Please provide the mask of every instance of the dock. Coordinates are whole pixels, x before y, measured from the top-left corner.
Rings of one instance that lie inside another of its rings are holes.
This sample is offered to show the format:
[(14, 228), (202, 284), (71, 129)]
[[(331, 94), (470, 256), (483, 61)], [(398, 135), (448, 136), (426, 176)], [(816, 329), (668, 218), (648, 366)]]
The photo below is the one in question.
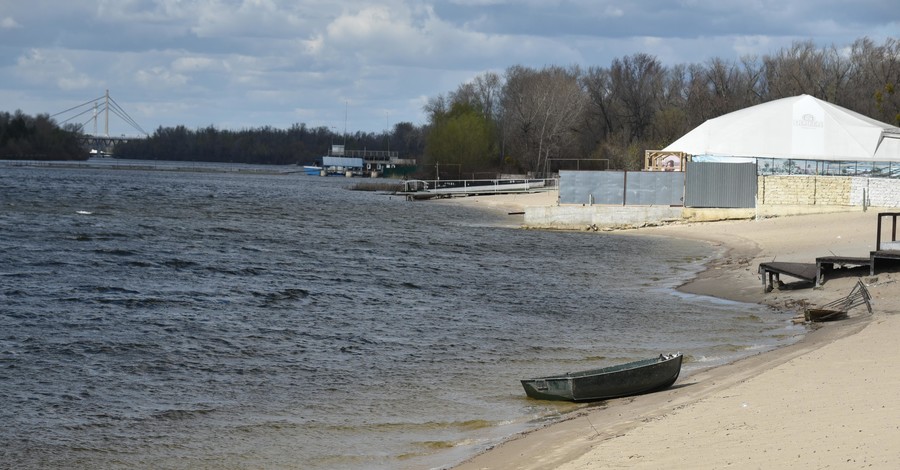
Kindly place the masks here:
[(832, 255), (816, 258), (816, 266), (817, 268), (815, 284), (816, 287), (820, 286), (824, 281), (825, 276), (835, 270), (835, 265), (841, 269), (849, 267), (871, 267), (873, 262), (871, 257), (852, 257)]
[(817, 263), (776, 262), (766, 262), (759, 265), (758, 271), (762, 278), (763, 292), (766, 293), (771, 291), (777, 286), (783, 285), (780, 276), (783, 275), (794, 277), (806, 282), (815, 283), (818, 275)]
[(506, 179), (474, 180), (410, 180), (404, 181), (404, 189), (402, 194), (406, 195), (407, 200), (420, 200), (438, 198), (460, 197), (497, 194), (530, 193), (549, 190), (555, 188), (555, 180), (516, 178)]
[[(814, 263), (784, 262), (774, 262), (760, 263), (758, 269), (762, 282), (764, 292), (768, 292), (783, 284), (779, 276), (783, 275), (790, 276), (813, 284), (818, 288), (824, 281), (825, 277), (834, 271), (837, 265), (840, 269), (849, 268), (858, 268), (869, 267), (869, 276), (875, 276), (877, 267), (888, 265), (897, 266), (900, 262), (900, 242), (897, 238), (899, 212), (878, 213), (876, 241), (876, 249), (870, 252), (868, 257), (840, 256), (836, 255), (817, 257)], [(891, 218), (890, 237), (882, 239), (883, 219)]]

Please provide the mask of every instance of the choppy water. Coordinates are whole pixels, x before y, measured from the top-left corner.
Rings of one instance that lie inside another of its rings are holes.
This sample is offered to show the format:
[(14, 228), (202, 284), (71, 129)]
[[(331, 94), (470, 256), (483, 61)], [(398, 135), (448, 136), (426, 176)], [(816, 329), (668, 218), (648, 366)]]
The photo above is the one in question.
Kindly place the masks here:
[(519, 218), (345, 189), (352, 181), (292, 175), (0, 167), (0, 459), (11, 468), (430, 468), (453, 464), (503, 437), (556, 416), (574, 407), (525, 399), (519, 378), (597, 366), (679, 350), (687, 355), (686, 372), (794, 341), (802, 331), (783, 314), (762, 307), (679, 294), (671, 288), (694, 274), (713, 253), (705, 244), (659, 238), (520, 230)]

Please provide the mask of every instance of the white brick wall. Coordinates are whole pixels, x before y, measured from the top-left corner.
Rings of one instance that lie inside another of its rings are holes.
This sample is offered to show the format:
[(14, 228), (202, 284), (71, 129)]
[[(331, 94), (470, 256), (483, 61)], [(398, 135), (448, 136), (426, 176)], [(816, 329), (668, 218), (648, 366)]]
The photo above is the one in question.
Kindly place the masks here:
[(776, 176), (760, 176), (758, 183), (758, 200), (760, 204), (769, 205), (834, 205), (863, 206), (863, 193), (867, 196), (869, 206), (880, 207), (900, 207), (900, 179), (856, 177), (792, 175), (778, 175)]
[(896, 179), (856, 177), (851, 177), (851, 185), (850, 204), (856, 206), (863, 205), (863, 199), (864, 189), (867, 196), (869, 206), (880, 207), (900, 207), (900, 180)]

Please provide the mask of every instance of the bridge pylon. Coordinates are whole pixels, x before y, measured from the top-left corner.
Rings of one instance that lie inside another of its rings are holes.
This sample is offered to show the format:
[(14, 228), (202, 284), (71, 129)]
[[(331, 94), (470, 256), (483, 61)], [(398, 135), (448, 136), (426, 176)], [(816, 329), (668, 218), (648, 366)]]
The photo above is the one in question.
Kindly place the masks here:
[[(64, 114), (70, 116), (60, 122), (61, 125), (69, 123), (75, 126), (81, 135), (80, 139), (83, 145), (90, 150), (92, 154), (105, 155), (111, 154), (116, 144), (120, 142), (125, 142), (129, 140), (146, 138), (149, 134), (110, 96), (108, 88), (102, 96), (52, 115), (51, 118), (55, 118)], [(129, 136), (109, 136), (109, 116), (111, 111), (140, 134)], [(102, 134), (98, 133), (98, 120), (102, 111), (104, 118), (104, 130)], [(93, 120), (93, 134), (84, 133), (85, 126)], [(75, 119), (82, 117), (87, 113), (91, 113), (88, 119), (79, 124)]]

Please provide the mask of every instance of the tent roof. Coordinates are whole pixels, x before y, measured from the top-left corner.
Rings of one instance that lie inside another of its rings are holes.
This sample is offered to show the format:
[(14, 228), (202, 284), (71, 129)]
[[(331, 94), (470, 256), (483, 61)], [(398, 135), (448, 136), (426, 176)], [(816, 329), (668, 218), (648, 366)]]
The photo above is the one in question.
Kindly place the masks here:
[(807, 95), (801, 95), (772, 101), (740, 110), (709, 120), (666, 147), (663, 151), (680, 151), (695, 155), (783, 158), (817, 160), (884, 161), (900, 161), (900, 128), (883, 123), (847, 109)]

